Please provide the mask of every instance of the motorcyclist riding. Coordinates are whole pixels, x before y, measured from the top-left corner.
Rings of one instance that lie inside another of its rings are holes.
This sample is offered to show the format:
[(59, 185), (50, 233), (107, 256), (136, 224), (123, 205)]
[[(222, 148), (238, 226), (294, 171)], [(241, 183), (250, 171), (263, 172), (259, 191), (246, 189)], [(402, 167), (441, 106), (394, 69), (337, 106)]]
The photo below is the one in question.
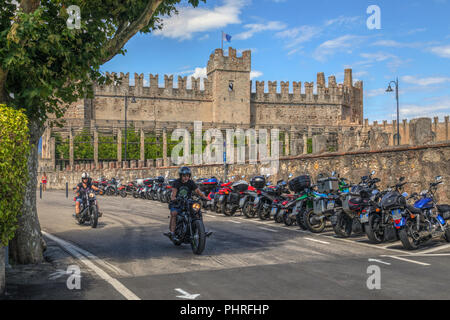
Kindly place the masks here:
[[(82, 194), (86, 193), (88, 189), (94, 189), (92, 190), (97, 191), (99, 190), (96, 186), (92, 184), (92, 180), (87, 172), (83, 172), (81, 178), (82, 182), (77, 185), (75, 192), (77, 196), (76, 199), (76, 214), (75, 216), (77, 219), (80, 213), (80, 205), (82, 202)], [(99, 211), (99, 207), (97, 203), (97, 210), (100, 218), (103, 214)]]
[(172, 189), (171, 200), (169, 204), (169, 207), (171, 215), (170, 222), (169, 226), (170, 232), (164, 234), (173, 240), (177, 241), (175, 234), (176, 224), (176, 218), (179, 212), (180, 214), (180, 209), (176, 207), (175, 203), (176, 197), (184, 197), (191, 198), (193, 192), (194, 192), (205, 200), (209, 200), (202, 191), (201, 191), (193, 180), (191, 180), (191, 172), (190, 168), (186, 167), (181, 167), (179, 170), (179, 179), (175, 180), (172, 185)]

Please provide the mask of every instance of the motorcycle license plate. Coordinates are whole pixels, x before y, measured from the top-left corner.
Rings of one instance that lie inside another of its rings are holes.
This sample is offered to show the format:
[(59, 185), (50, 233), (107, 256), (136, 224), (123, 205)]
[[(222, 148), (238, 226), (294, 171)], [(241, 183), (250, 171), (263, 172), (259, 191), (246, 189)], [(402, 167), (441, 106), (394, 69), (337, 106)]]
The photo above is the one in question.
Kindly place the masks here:
[(361, 223), (368, 223), (369, 221), (369, 214), (362, 214), (361, 213), (360, 218)]
[(335, 205), (335, 202), (333, 201), (329, 201), (327, 205), (327, 209), (330, 210), (334, 209)]
[(239, 206), (242, 208), (244, 206), (246, 198), (242, 198), (239, 203)]
[(397, 210), (393, 210), (392, 213), (394, 221), (395, 220), (400, 220), (402, 219), (402, 215), (400, 210), (398, 208)]
[(224, 200), (224, 196), (223, 195), (219, 197), (219, 202), (222, 202)]

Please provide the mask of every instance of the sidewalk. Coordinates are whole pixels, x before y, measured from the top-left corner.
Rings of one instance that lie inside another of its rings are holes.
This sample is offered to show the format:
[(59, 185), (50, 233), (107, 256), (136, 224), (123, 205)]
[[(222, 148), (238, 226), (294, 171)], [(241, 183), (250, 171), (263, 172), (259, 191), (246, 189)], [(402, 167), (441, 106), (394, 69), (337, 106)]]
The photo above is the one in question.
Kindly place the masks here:
[[(47, 244), (47, 249), (44, 253), (45, 262), (37, 265), (16, 265), (6, 269), (6, 293), (4, 297), (0, 297), (0, 299), (11, 300), (59, 300), (122, 299), (112, 289), (110, 285), (94, 276), (90, 272), (86, 267), (63, 250), (54, 242), (46, 238)], [(67, 285), (68, 279), (72, 276), (70, 283), (75, 284), (72, 274), (67, 272), (69, 266), (79, 266), (81, 273), (80, 283), (82, 288), (70, 290)]]

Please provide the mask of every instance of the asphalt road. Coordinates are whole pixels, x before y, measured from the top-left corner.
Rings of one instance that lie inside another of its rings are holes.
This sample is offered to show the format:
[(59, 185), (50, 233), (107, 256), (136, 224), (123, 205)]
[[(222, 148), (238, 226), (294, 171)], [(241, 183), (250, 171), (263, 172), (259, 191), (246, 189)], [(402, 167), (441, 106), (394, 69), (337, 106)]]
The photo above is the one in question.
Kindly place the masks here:
[[(167, 204), (127, 197), (97, 197), (103, 214), (97, 229), (78, 225), (72, 216), (74, 209), (73, 197), (65, 198), (64, 191), (46, 191), (38, 202), (38, 211), (41, 227), (48, 239), (67, 241), (62, 246), (78, 260), (82, 274), (87, 272), (96, 282), (83, 287), (77, 298), (116, 299), (226, 299), (450, 299), (450, 277), (449, 272), (450, 245), (443, 241), (431, 244), (411, 253), (403, 250), (400, 242), (371, 245), (363, 235), (342, 240), (336, 237), (330, 228), (324, 234), (317, 235), (270, 221), (261, 221), (257, 219), (246, 219), (242, 216), (228, 217), (214, 213), (206, 212), (204, 218), (206, 229), (214, 232), (207, 242), (203, 256), (194, 256), (189, 245), (176, 247), (162, 234), (168, 230), (169, 215)], [(380, 289), (369, 289), (366, 282), (373, 283), (373, 266), (378, 266), (380, 273)]]

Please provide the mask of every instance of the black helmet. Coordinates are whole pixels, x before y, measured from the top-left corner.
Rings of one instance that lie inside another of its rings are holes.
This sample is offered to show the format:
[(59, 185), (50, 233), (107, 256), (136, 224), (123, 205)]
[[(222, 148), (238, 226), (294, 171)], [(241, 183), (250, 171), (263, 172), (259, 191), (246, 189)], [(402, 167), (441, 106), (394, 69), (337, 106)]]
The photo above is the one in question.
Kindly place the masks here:
[(179, 176), (181, 179), (182, 175), (189, 175), (190, 178), (191, 176), (191, 169), (187, 167), (181, 167), (179, 170)]

